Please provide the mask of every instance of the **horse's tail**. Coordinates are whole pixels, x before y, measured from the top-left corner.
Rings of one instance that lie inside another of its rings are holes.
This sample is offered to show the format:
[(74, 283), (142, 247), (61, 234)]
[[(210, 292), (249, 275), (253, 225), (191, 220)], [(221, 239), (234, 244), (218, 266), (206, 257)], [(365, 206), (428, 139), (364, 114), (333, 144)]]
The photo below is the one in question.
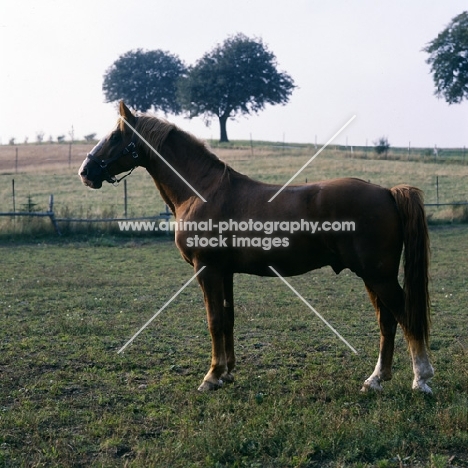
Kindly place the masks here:
[(428, 344), (430, 324), (430, 302), (428, 290), (429, 276), (428, 272), (430, 249), (427, 222), (424, 208), (422, 191), (408, 185), (398, 185), (390, 189), (395, 201), (402, 220), (403, 228), (404, 252), (404, 281), (405, 303), (405, 332), (417, 340), (423, 339)]

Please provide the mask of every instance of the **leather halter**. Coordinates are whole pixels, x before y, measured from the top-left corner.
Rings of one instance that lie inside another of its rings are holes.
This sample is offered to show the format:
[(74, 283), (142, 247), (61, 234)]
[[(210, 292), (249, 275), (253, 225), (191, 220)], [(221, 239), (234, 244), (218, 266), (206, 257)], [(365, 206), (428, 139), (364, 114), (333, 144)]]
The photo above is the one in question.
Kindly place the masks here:
[[(118, 184), (123, 179), (131, 174), (135, 168), (139, 165), (137, 160), (139, 156), (136, 150), (136, 137), (134, 133), (131, 142), (126, 146), (122, 152), (108, 159), (100, 159), (95, 155), (101, 148), (107, 140), (104, 138), (88, 153), (86, 159), (96, 164), (100, 167), (106, 181), (114, 185)], [(135, 164), (128, 173), (120, 178), (111, 175), (108, 171), (108, 166), (118, 160), (122, 157), (128, 155), (130, 153), (135, 161)]]

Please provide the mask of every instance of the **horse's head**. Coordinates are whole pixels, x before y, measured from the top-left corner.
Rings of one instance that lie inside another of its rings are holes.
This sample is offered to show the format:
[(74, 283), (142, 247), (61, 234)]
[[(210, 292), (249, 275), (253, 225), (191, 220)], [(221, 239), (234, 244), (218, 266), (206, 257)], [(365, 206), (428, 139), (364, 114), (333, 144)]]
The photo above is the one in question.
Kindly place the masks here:
[(91, 151), (83, 162), (78, 173), (81, 178), (83, 183), (89, 187), (95, 189), (100, 189), (104, 180), (110, 183), (115, 183), (119, 181), (115, 176), (120, 173), (132, 170), (140, 164), (139, 157), (137, 151), (137, 137), (132, 129), (135, 127), (137, 119), (121, 100), (120, 105), (120, 118), (115, 129), (98, 143)]

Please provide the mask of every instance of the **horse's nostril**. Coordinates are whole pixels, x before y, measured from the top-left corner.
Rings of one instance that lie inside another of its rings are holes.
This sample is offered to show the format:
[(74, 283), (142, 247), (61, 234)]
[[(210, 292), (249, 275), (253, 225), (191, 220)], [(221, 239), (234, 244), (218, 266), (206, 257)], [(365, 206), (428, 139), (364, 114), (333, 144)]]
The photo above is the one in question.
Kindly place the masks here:
[(82, 170), (81, 169), (80, 175), (83, 176), (87, 176), (88, 172), (86, 168)]

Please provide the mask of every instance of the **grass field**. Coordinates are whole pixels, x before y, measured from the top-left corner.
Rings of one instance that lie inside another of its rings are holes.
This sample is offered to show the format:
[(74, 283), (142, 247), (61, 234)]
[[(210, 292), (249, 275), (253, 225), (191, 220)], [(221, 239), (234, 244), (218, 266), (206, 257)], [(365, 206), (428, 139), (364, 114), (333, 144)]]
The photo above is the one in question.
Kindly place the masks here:
[(402, 335), (398, 333), (394, 380), (385, 384), (383, 395), (359, 393), (360, 385), (372, 370), (377, 356), (378, 327), (360, 280), (346, 270), (336, 277), (329, 268), (291, 279), (292, 283), (360, 352), (356, 357), (277, 280), (238, 276), (234, 285), (237, 309), (236, 348), (239, 362), (236, 383), (208, 395), (195, 391), (209, 365), (210, 345), (200, 289), (191, 284), (121, 356), (115, 353), (134, 333), (193, 274), (169, 240), (97, 240), (16, 245), (1, 248), (2, 268), (0, 273), (2, 322), (0, 345), (0, 428), (0, 466), (117, 466), (206, 467), (419, 466), (468, 466), (468, 394), (466, 304), (468, 300), (466, 266), (459, 254), (465, 249), (468, 227), (432, 227), (433, 256), (432, 281), (433, 328), (430, 354), (437, 373), (433, 381), (434, 398), (412, 393), (410, 361)]
[[(468, 333), (466, 307), (468, 300), (466, 253), (468, 225), (431, 225), (430, 234), (432, 243), (431, 296), (433, 315), (431, 358), (436, 371), (432, 384), (433, 398), (411, 392), (411, 364), (402, 333), (398, 331), (393, 380), (385, 384), (383, 394), (360, 394), (361, 384), (372, 371), (377, 357), (379, 335), (374, 313), (361, 281), (346, 269), (338, 277), (328, 268), (290, 279), (291, 284), (359, 351), (355, 356), (278, 280), (239, 275), (235, 277), (237, 382), (214, 393), (200, 394), (196, 390), (210, 364), (210, 342), (200, 288), (193, 282), (120, 356), (117, 351), (194, 273), (181, 258), (170, 238), (145, 235), (126, 237), (105, 233), (69, 234), (60, 239), (40, 225), (21, 226), (4, 224), (0, 245), (0, 306), (2, 322), (0, 337), (0, 467), (331, 467), (468, 467)], [(466, 201), (468, 166), (418, 161), (388, 161), (346, 157), (334, 150), (315, 161), (302, 176), (313, 180), (349, 174), (389, 186), (404, 182), (423, 187), (428, 201), (435, 197), (434, 178), (439, 175), (441, 200)], [(83, 155), (77, 155), (70, 169), (65, 161), (27, 167), (17, 173), (5, 169), (0, 178), (0, 211), (9, 211), (11, 178), (15, 178), (18, 200), (30, 193), (38, 204), (53, 191), (60, 212), (96, 216), (107, 213), (122, 214), (122, 188), (105, 187), (102, 191), (85, 190), (75, 174)], [(217, 151), (237, 169), (261, 180), (282, 182), (315, 151), (311, 147), (288, 151), (255, 148), (255, 157), (249, 156), (250, 148), (228, 148)], [(129, 181), (131, 215), (148, 215), (148, 207), (160, 212), (162, 204), (150, 178), (139, 168)]]

